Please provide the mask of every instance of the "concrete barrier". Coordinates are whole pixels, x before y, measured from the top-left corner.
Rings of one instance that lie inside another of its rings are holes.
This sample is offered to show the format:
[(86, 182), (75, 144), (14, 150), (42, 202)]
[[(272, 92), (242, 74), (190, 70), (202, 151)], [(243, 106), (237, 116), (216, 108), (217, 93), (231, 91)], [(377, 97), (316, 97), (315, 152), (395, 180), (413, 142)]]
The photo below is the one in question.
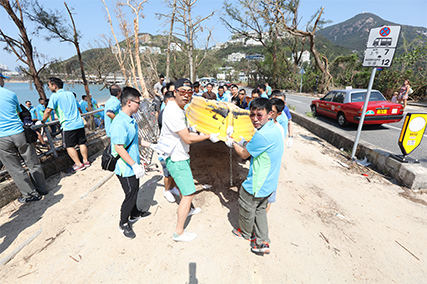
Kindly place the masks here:
[[(46, 179), (49, 177), (58, 173), (58, 169), (62, 171), (67, 169), (72, 166), (74, 162), (72, 160), (68, 155), (66, 149), (61, 149), (63, 150), (58, 151), (58, 158), (54, 159), (53, 155), (48, 159), (42, 163), (42, 165)], [(20, 192), (12, 179), (5, 181), (0, 184), (0, 208), (21, 196)], [(88, 149), (88, 156), (90, 157), (98, 153), (106, 147), (110, 143), (110, 139), (105, 134), (104, 136), (91, 140), (87, 143)]]
[[(387, 151), (365, 141), (361, 140), (360, 141), (357, 148), (356, 155), (360, 159), (366, 157), (373, 166), (381, 172), (396, 179), (400, 183), (414, 190), (421, 189), (427, 189), (427, 168), (426, 168), (419, 164), (413, 164), (401, 163), (390, 156), (393, 155)], [(355, 137), (340, 129), (331, 130), (328, 124), (313, 118), (291, 111), (292, 115), (292, 120), (316, 135), (324, 139), (338, 148), (349, 149), (353, 148)]]

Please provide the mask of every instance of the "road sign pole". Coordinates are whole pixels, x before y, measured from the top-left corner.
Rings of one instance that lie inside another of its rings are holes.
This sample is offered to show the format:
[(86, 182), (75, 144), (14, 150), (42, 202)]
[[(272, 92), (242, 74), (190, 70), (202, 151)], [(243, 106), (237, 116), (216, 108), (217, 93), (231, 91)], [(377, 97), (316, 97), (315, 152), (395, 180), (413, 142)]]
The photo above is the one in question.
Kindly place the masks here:
[(375, 66), (372, 70), (372, 71), (369, 83), (365, 100), (362, 112), (357, 131), (356, 137), (353, 148), (351, 156), (351, 160), (355, 160), (355, 156), (358, 144), (365, 117), (366, 111), (370, 97), (371, 91), (373, 84), (376, 72)]
[(300, 93), (302, 93), (302, 89), (303, 77), (303, 73), (301, 73), (301, 82), (300, 89)]

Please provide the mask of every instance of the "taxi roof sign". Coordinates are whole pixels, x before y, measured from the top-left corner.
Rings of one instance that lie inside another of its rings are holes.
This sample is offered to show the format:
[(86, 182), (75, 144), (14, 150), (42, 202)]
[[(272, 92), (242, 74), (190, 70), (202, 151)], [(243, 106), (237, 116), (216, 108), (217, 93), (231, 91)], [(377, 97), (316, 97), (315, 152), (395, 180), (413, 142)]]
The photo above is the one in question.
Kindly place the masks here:
[(427, 113), (408, 113), (405, 118), (405, 120), (401, 132), (399, 139), (398, 144), (403, 154), (404, 155), (408, 155), (419, 146), (421, 142), (427, 127)]

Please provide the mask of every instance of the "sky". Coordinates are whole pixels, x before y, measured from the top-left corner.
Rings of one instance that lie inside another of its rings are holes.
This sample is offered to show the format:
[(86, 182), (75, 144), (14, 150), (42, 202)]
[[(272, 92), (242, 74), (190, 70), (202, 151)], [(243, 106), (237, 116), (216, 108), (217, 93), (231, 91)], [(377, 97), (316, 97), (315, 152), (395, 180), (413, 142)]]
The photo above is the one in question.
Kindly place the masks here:
[[(325, 7), (323, 18), (333, 22), (326, 26), (343, 22), (363, 12), (370, 12), (386, 20), (403, 25), (427, 27), (427, 0), (372, 0), (368, 1), (362, 0), (301, 0), (299, 14), (302, 24), (307, 22), (311, 16), (321, 7)], [(81, 45), (82, 51), (96, 45), (95, 41), (99, 40), (102, 35), (111, 36), (111, 31), (107, 19), (105, 9), (101, 0), (68, 0), (66, 4), (74, 9), (74, 18), (77, 28), (82, 34)], [(213, 18), (205, 22), (204, 26), (212, 29), (212, 44), (227, 41), (231, 35), (220, 19), (223, 14), (223, 0), (197, 0), (194, 11), (195, 15), (205, 16), (212, 11), (217, 10)], [(39, 53), (45, 54), (51, 59), (56, 58), (67, 59), (75, 55), (75, 48), (70, 44), (52, 40), (48, 43), (42, 36), (30, 35), (34, 28), (30, 21), (25, 21), (33, 45)], [(162, 0), (149, 0), (143, 5), (145, 18), (140, 20), (140, 32), (146, 32), (152, 34), (160, 34), (167, 32), (168, 26), (163, 25), (163, 20), (157, 20), (155, 13), (169, 13), (169, 11)], [(18, 30), (3, 8), (0, 6), (0, 28), (4, 33), (13, 37), (18, 37)], [(16, 61), (16, 56), (3, 50), (5, 43), (0, 43), (0, 63), (8, 66), (11, 71), (20, 63)], [(38, 0), (42, 5), (62, 12), (68, 18), (63, 1), (53, 0)], [(115, 0), (105, 0), (113, 17), (113, 9)], [(119, 41), (123, 39), (117, 28), (117, 21), (113, 18), (114, 24)], [(237, 3), (237, 0), (229, 0), (230, 3)], [(131, 10), (127, 10), (129, 15)]]

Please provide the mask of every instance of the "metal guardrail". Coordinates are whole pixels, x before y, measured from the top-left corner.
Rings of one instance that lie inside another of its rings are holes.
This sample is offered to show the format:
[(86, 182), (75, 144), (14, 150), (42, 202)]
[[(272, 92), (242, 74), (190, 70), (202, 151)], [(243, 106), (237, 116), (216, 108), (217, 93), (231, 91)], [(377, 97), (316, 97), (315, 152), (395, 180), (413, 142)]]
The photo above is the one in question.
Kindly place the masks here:
[[(159, 130), (155, 113), (154, 103), (147, 99), (141, 100), (139, 111), (133, 116), (137, 122), (139, 130), (139, 137), (142, 139), (151, 143), (156, 143), (159, 136)], [(49, 150), (38, 155), (38, 158), (44, 157), (52, 154), (55, 158), (58, 158), (58, 151), (63, 149), (62, 138), (60, 141), (62, 145), (55, 147), (55, 140), (52, 136), (49, 126), (57, 125), (60, 130), (60, 122), (57, 120), (43, 124), (31, 126), (31, 129), (35, 130), (43, 128), (45, 134), (49, 145)], [(153, 166), (152, 159), (154, 152), (151, 148), (140, 147), (140, 155), (145, 164), (149, 167)], [(98, 109), (96, 110), (81, 114), (82, 117), (91, 116), (97, 113), (104, 111), (104, 109)], [(85, 136), (87, 138), (93, 136), (101, 132), (105, 131), (105, 129), (97, 129)], [(2, 176), (8, 172), (5, 169), (0, 171), (0, 176)]]
[[(138, 134), (140, 138), (148, 142), (153, 143), (157, 143), (159, 135), (159, 130), (156, 117), (156, 113), (153, 101), (147, 99), (141, 100), (141, 101), (141, 103), (138, 112), (134, 114), (134, 118), (138, 125)], [(140, 155), (145, 165), (149, 168), (157, 164), (152, 163), (152, 159), (154, 152), (152, 149), (140, 146), (139, 149)]]

